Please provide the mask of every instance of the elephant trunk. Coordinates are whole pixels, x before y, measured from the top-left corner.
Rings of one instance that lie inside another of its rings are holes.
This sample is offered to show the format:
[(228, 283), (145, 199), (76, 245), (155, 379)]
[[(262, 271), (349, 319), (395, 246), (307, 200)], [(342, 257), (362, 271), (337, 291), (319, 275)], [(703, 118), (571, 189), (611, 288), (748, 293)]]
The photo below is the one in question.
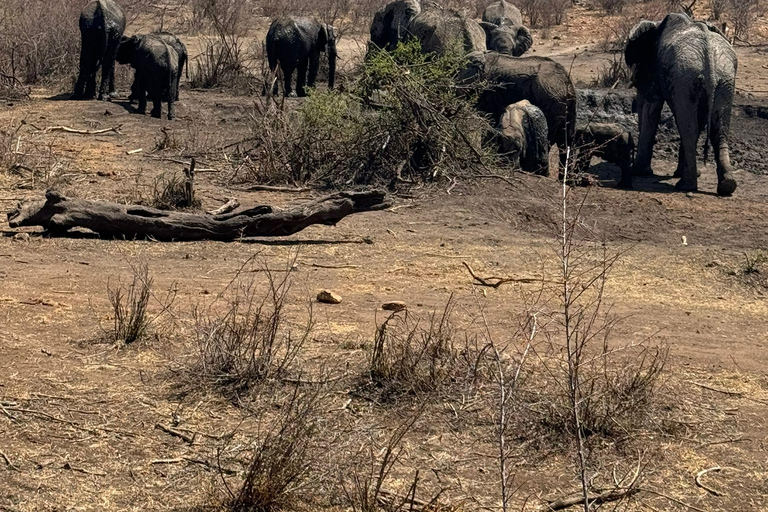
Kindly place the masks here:
[(335, 80), (336, 66), (337, 55), (335, 47), (329, 48), (328, 57), (329, 70), (328, 73), (328, 83), (329, 89), (333, 89), (335, 84)]

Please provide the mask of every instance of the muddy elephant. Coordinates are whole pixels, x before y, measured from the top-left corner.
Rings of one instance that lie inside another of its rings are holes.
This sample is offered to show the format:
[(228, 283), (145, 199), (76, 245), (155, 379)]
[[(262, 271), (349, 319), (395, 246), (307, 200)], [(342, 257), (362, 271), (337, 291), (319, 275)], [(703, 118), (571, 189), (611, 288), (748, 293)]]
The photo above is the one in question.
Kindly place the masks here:
[[(178, 66), (179, 66), (175, 88), (175, 101), (179, 101), (179, 84), (182, 73), (186, 70), (187, 74), (187, 78), (189, 78), (187, 62), (188, 60), (188, 54), (186, 46), (176, 35), (168, 32), (157, 32), (150, 34), (164, 41), (176, 51), (178, 58)], [(139, 99), (137, 91), (137, 86), (135, 78), (131, 86), (131, 93), (128, 99), (130, 103)]]
[(370, 29), (370, 40), (374, 47), (391, 51), (395, 49), (398, 43), (407, 38), (409, 24), (421, 11), (421, 6), (419, 0), (395, 0), (385, 5), (375, 13)]
[(497, 125), (498, 132), (497, 137), (500, 153), (510, 159), (514, 164), (518, 164), (522, 170), (545, 176), (549, 174), (549, 153), (550, 145), (548, 139), (547, 122), (544, 113), (525, 99), (506, 107)]
[(419, 39), (423, 53), (434, 53), (441, 55), (456, 45), (465, 52), (484, 51), (486, 47), (486, 33), (477, 21), (468, 18), (454, 10), (443, 8), (431, 2), (422, 6), (421, 12), (411, 20), (408, 26), (408, 34)]
[(635, 144), (633, 135), (618, 124), (612, 123), (591, 123), (577, 126), (574, 137), (573, 148), (577, 155), (574, 168), (576, 173), (582, 173), (587, 171), (593, 156), (601, 158), (607, 162), (617, 165), (621, 170), (621, 179), (619, 183), (619, 187), (631, 187), (631, 170), (634, 158)]
[(533, 44), (533, 38), (528, 28), (523, 25), (521, 12), (513, 5), (503, 0), (489, 4), (483, 12), (481, 25), (486, 33), (486, 49), (515, 56), (523, 55)]
[(138, 113), (144, 114), (146, 110), (147, 96), (153, 102), (152, 117), (161, 118), (162, 101), (168, 102), (168, 116), (169, 121), (175, 117), (175, 109), (174, 105), (179, 71), (179, 58), (175, 49), (162, 38), (154, 34), (149, 35), (124, 37), (121, 42), (117, 55), (117, 61), (122, 64), (130, 64), (135, 70), (134, 80), (136, 88), (135, 92), (138, 99)]
[(482, 21), (496, 25), (504, 25), (523, 26), (523, 21), (521, 11), (514, 5), (504, 0), (499, 0), (488, 5), (484, 10), (482, 14)]
[(568, 147), (572, 142), (576, 124), (576, 91), (568, 73), (563, 66), (546, 57), (514, 57), (489, 51), (469, 53), (467, 67), (460, 72), (457, 78), (460, 83), (469, 84), (483, 80), (487, 80), (487, 86), (480, 92), (477, 103), (478, 109), (491, 115), (497, 124), (507, 105), (523, 100), (527, 100), (540, 109), (546, 117), (550, 144), (557, 144), (560, 151), (561, 165), (565, 166)]
[(698, 187), (698, 176), (696, 158), (697, 143), (701, 133), (706, 126), (705, 161), (710, 144), (714, 150), (718, 179), (717, 194), (725, 196), (731, 195), (737, 187), (729, 155), (728, 138), (737, 69), (737, 59), (732, 47), (719, 30), (703, 22), (694, 22), (686, 14), (668, 14), (662, 22), (642, 21), (631, 31), (625, 50), (625, 60), (632, 72), (632, 80), (637, 92), (636, 108), (639, 120), (639, 133), (637, 153), (634, 165), (634, 174), (652, 174), (651, 163), (654, 143), (662, 108), (666, 102), (673, 113), (681, 141), (676, 175), (681, 176), (675, 188), (685, 191), (695, 191)]
[(278, 63), (281, 68), (284, 76), (285, 86), (284, 92), (286, 96), (291, 95), (292, 91), (291, 85), (293, 73), (297, 70), (296, 89), (296, 96), (306, 96), (305, 86), (314, 87), (319, 69), (320, 53), (327, 52), (329, 67), (328, 85), (331, 90), (334, 86), (337, 54), (335, 32), (333, 27), (313, 19), (302, 17), (285, 16), (275, 20), (271, 25), (266, 38), (266, 44), (268, 61), (271, 72), (275, 73)]
[(114, 69), (116, 54), (126, 26), (125, 16), (120, 6), (112, 0), (98, 0), (90, 3), (81, 11), (79, 22), (81, 37), (81, 48), (78, 78), (74, 90), (73, 99), (93, 99), (96, 95), (96, 75), (101, 67), (101, 82), (98, 95), (98, 100), (109, 99), (114, 92)]

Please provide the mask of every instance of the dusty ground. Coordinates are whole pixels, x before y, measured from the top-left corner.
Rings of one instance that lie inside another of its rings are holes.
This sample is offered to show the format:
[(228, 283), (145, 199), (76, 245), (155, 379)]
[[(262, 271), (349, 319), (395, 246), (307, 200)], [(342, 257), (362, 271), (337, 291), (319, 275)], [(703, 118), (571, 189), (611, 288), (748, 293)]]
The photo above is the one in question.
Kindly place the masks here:
[[(342, 305), (313, 305), (317, 327), (303, 360), (309, 367), (347, 376), (326, 406), (341, 416), (360, 433), (384, 431), (405, 417), (409, 408), (380, 407), (349, 391), (364, 365), (383, 302), (402, 299), (417, 316), (442, 308), (452, 293), (458, 302), (456, 323), (472, 331), (481, 309), (498, 340), (512, 333), (531, 285), (509, 285), (483, 292), (473, 287), (462, 261), (486, 275), (547, 278), (554, 269), (553, 249), (559, 187), (555, 180), (522, 176), (511, 181), (485, 180), (461, 182), (448, 194), (444, 188), (412, 191), (389, 210), (350, 217), (335, 227), (313, 227), (291, 238), (230, 243), (173, 243), (100, 240), (89, 237), (48, 238), (31, 229), (27, 239), (0, 223), (0, 402), (8, 411), (0, 411), (0, 510), (187, 510), (210, 502), (223, 486), (213, 467), (225, 445), (220, 437), (239, 426), (243, 411), (214, 394), (180, 392), (180, 372), (192, 351), (189, 324), (193, 307), (211, 303), (249, 258), (279, 269), (296, 256), (291, 316), (299, 321), (305, 301), (324, 288), (343, 295)], [(699, 193), (688, 196), (673, 191), (672, 159), (656, 159), (657, 178), (639, 179), (633, 192), (612, 188), (618, 169), (594, 162), (600, 186), (573, 192), (588, 195), (583, 218), (598, 228), (612, 250), (626, 250), (613, 271), (606, 293), (614, 314), (625, 318), (613, 333), (612, 344), (646, 339), (671, 349), (663, 392), (671, 429), (651, 430), (628, 445), (612, 442), (600, 448), (607, 461), (598, 479), (607, 479), (614, 460), (630, 466), (639, 454), (648, 464), (640, 495), (627, 510), (688, 510), (749, 510), (768, 510), (768, 308), (766, 275), (745, 273), (745, 261), (768, 249), (768, 183), (763, 170), (768, 120), (748, 115), (742, 106), (768, 106), (766, 94), (745, 92), (736, 108), (732, 136), (740, 151), (739, 191), (731, 198), (716, 197), (713, 166), (703, 169)], [(218, 92), (183, 91), (176, 122), (137, 116), (124, 103), (74, 102), (37, 89), (33, 101), (7, 106), (0, 112), (0, 127), (14, 127), (18, 151), (34, 153), (40, 173), (0, 174), (0, 206), (6, 211), (19, 199), (39, 197), (48, 185), (82, 197), (125, 201), (142, 196), (157, 175), (183, 166), (156, 158), (207, 152), (247, 136), (251, 99)], [(468, 403), (457, 410), (436, 402), (408, 438), (404, 475), (413, 468), (449, 489), (448, 496), (471, 510), (497, 505), (497, 483), (490, 421)], [(133, 265), (148, 263), (159, 295), (171, 287), (178, 293), (171, 312), (157, 321), (158, 337), (128, 348), (93, 342), (111, 322), (106, 286), (131, 279)], [(514, 446), (518, 486), (516, 502), (533, 505), (577, 490), (571, 452), (556, 447), (531, 449), (526, 432), (518, 432)], [(304, 200), (317, 194), (246, 193), (235, 189), (226, 163), (215, 152), (201, 158), (201, 165), (215, 170), (198, 174), (198, 194), (205, 208), (216, 207), (230, 197), (280, 205)], [(535, 51), (569, 63), (575, 50), (590, 49), (573, 68), (578, 81), (589, 84), (606, 58), (598, 41), (565, 38), (538, 43)], [(740, 83), (743, 91), (759, 91), (766, 84), (765, 47), (741, 47)], [(121, 125), (120, 134), (86, 136), (38, 131), (53, 124), (95, 129)], [(726, 469), (705, 479), (724, 496), (715, 496), (694, 484), (694, 474), (715, 465)], [(200, 434), (191, 445), (154, 427), (173, 423)], [(238, 442), (246, 444), (259, 433), (258, 422), (249, 417), (238, 430)], [(168, 149), (155, 150), (169, 129)], [(589, 24), (592, 13), (569, 25)]]

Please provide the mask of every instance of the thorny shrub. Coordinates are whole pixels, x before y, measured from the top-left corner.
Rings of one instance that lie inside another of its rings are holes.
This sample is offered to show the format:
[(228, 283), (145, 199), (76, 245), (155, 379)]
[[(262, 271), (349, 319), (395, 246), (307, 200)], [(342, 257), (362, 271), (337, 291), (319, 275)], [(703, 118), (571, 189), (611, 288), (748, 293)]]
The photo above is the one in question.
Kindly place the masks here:
[(112, 329), (107, 333), (109, 341), (127, 344), (140, 340), (146, 335), (152, 321), (148, 311), (148, 307), (152, 292), (153, 280), (150, 276), (147, 264), (142, 264), (134, 269), (132, 282), (126, 287), (119, 283), (115, 286), (107, 285), (107, 292), (112, 311), (113, 321)]
[(487, 120), (474, 110), (473, 91), (458, 91), (454, 78), (465, 62), (461, 51), (450, 51), (440, 57), (422, 54), (418, 41), (413, 40), (401, 45), (393, 52), (373, 50), (363, 65), (360, 79), (346, 91), (313, 91), (296, 112), (288, 112), (269, 103), (258, 105), (252, 119), (252, 146), (246, 152), (248, 168), (247, 178), (253, 181), (307, 183), (323, 186), (338, 186), (372, 184), (422, 183), (473, 171), (488, 165), (495, 153), (484, 148), (482, 142), (489, 127)]
[(568, 11), (572, 6), (572, 0), (522, 0), (517, 4), (523, 14), (528, 18), (530, 26), (535, 27), (549, 27), (562, 24)]
[(257, 384), (287, 375), (313, 330), (311, 308), (305, 322), (293, 327), (285, 315), (285, 309), (291, 286), (291, 281), (288, 270), (282, 278), (277, 277), (269, 270), (264, 267), (265, 284), (256, 280), (243, 280), (238, 276), (223, 296), (226, 303), (221, 311), (217, 312), (214, 304), (204, 309), (196, 310), (194, 316), (194, 343), (196, 352), (191, 374), (196, 381), (216, 388), (232, 398), (247, 392)]

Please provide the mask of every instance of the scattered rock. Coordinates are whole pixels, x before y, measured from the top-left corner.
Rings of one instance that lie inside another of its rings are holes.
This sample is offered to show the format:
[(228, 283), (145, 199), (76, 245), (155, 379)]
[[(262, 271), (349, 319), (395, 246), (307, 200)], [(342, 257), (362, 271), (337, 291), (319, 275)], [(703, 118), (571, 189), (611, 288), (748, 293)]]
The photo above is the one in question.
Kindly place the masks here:
[(14, 242), (15, 241), (29, 241), (31, 238), (29, 234), (24, 232), (19, 232), (21, 233), (16, 233), (13, 237)]
[(687, 192), (686, 195), (686, 197), (691, 198), (695, 197), (694, 196), (693, 192)]
[(388, 311), (401, 311), (407, 309), (407, 305), (401, 301), (389, 301), (391, 302), (386, 302), (382, 304), (381, 309)]
[(336, 293), (326, 290), (324, 290), (317, 294), (317, 301), (321, 303), (334, 304), (340, 304), (342, 301), (342, 297)]
[(116, 174), (116, 172), (115, 171), (111, 171), (99, 170), (101, 171), (97, 171), (97, 175), (101, 177), (106, 177), (115, 176)]

